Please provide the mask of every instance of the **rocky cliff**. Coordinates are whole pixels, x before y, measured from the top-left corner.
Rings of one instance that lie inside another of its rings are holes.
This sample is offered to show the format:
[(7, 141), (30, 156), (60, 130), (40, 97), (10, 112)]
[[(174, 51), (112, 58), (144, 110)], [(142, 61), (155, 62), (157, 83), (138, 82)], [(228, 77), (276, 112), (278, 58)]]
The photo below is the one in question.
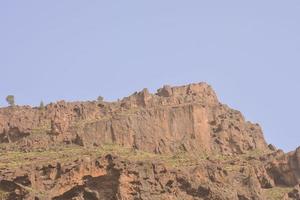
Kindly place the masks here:
[(256, 199), (299, 199), (298, 185), (300, 184), (300, 149), (286, 154), (265, 142), (260, 125), (246, 121), (240, 112), (220, 103), (213, 89), (204, 83), (175, 87), (165, 86), (152, 95), (147, 89), (135, 93), (116, 102), (93, 101), (87, 102), (66, 102), (62, 101), (39, 108), (34, 108), (27, 106), (0, 108), (0, 199), (114, 199), (118, 200), (157, 199), (235, 199), (239, 200)]

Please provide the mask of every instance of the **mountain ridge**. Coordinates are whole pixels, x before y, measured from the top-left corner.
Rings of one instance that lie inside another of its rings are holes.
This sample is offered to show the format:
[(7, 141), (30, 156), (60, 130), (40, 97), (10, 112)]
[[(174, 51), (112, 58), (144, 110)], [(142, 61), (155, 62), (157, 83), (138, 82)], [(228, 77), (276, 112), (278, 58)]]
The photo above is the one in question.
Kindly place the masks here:
[[(298, 199), (297, 187), (300, 183), (300, 149), (286, 153), (266, 143), (260, 126), (247, 121), (239, 111), (232, 109), (219, 101), (215, 92), (208, 84), (202, 82), (181, 86), (163, 86), (153, 95), (146, 89), (114, 102), (97, 101), (75, 102), (60, 101), (56, 103), (51, 103), (42, 108), (26, 106), (14, 106), (0, 109), (0, 147), (3, 163), (0, 169), (0, 189), (7, 199), (173, 199), (274, 199), (271, 195), (277, 194), (276, 199)], [(156, 168), (162, 168), (159, 172)], [(63, 185), (63, 189), (58, 188)]]

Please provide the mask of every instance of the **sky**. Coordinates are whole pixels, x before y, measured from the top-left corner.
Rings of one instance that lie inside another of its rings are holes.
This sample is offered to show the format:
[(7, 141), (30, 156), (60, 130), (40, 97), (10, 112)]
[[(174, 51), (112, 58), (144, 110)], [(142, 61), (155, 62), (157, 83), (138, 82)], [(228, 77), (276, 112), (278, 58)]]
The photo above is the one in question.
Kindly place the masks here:
[(48, 103), (64, 99), (69, 101), (80, 100), (94, 100), (100, 95), (109, 101), (129, 95), (146, 87), (152, 92), (164, 85), (180, 85), (196, 82), (207, 82), (213, 87), (222, 102), (242, 112), (247, 120), (258, 123), (262, 126), (267, 141), (286, 151), (291, 151), (300, 145), (300, 131), (298, 126), (300, 121), (300, 0), (253, 0), (249, 1), (215, 0), (210, 1), (192, 0), (184, 1), (180, 0), (139, 0), (113, 1), (91, 0), (87, 1), (71, 0), (52, 1), (48, 0), (10, 0), (0, 2), (0, 107), (8, 106), (4, 98), (10, 94), (14, 94), (16, 103), (20, 105), (38, 105), (42, 101)]

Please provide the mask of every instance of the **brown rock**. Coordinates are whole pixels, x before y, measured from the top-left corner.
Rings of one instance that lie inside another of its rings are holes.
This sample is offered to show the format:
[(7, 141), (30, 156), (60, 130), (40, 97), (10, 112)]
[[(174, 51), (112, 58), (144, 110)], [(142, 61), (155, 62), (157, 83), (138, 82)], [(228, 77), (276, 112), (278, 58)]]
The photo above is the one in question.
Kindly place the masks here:
[[(267, 149), (260, 127), (245, 121), (241, 113), (219, 103), (214, 91), (205, 83), (176, 87), (165, 86), (155, 95), (149, 93), (147, 89), (125, 98), (120, 102), (101, 104), (94, 102), (81, 102), (67, 103), (63, 101), (46, 106), (45, 111), (28, 107), (16, 108), (14, 112), (9, 112), (9, 108), (0, 109), (0, 116), (3, 120), (0, 126), (0, 139), (4, 142), (10, 142), (18, 140), (30, 135), (37, 129), (43, 129), (52, 136), (48, 138), (57, 143), (70, 143), (81, 144), (85, 146), (97, 146), (107, 143), (114, 143), (146, 151), (158, 153), (172, 153), (182, 151), (193, 153), (198, 152), (219, 152), (230, 155), (235, 154), (240, 154), (253, 149)], [(9, 135), (6, 130), (15, 131)], [(3, 117), (7, 114), (11, 117)]]
[(204, 83), (198, 83), (177, 87), (165, 86), (152, 95), (146, 88), (117, 102), (69, 102), (61, 101), (47, 105), (44, 110), (27, 106), (18, 106), (0, 109), (0, 199), (73, 199), (150, 200), (154, 199), (161, 200), (254, 200), (267, 199), (268, 191), (283, 187), (296, 187), (283, 198), (292, 199), (299, 199), (300, 167), (300, 148), (287, 154), (266, 143), (260, 126), (246, 121), (241, 113), (219, 102), (217, 96), (210, 86)]
[(297, 185), (294, 189), (286, 194), (283, 198), (283, 200), (300, 200), (300, 185)]

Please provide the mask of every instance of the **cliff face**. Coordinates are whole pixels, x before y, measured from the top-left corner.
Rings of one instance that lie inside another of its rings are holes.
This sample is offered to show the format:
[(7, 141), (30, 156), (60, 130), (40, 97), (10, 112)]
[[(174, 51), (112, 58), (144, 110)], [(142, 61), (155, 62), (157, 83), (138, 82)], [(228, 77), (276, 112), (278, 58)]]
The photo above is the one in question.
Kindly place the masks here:
[[(215, 93), (210, 86), (204, 83), (175, 87), (165, 86), (152, 95), (145, 89), (117, 102), (73, 102), (69, 103), (62, 101), (50, 104), (43, 108), (22, 107), (18, 106), (0, 109), (0, 147), (1, 151), (0, 180), (0, 194), (5, 199), (150, 199), (273, 199), (275, 193), (282, 188), (297, 186), (300, 182), (300, 150), (286, 154), (272, 146), (268, 146), (264, 139), (260, 126), (246, 121), (241, 113), (219, 102)], [(292, 195), (297, 195), (295, 192), (284, 196), (285, 189), (278, 198), (293, 199)]]
[(157, 94), (150, 94), (146, 89), (125, 98), (121, 101), (112, 103), (100, 102), (83, 102), (67, 103), (63, 101), (46, 106), (45, 110), (27, 107), (8, 108), (0, 110), (0, 142), (19, 142), (26, 139), (31, 144), (30, 136), (34, 136), (34, 132), (45, 130), (47, 139), (56, 143), (72, 143), (84, 146), (97, 146), (107, 143), (112, 143), (156, 153), (173, 153), (179, 150), (190, 152), (219, 152), (223, 154), (238, 154), (255, 149), (265, 150), (267, 146), (264, 140), (262, 132), (259, 126), (245, 121), (240, 112), (233, 110), (219, 102), (213, 90), (207, 84), (202, 83), (179, 87), (170, 87), (166, 86), (158, 90)]

